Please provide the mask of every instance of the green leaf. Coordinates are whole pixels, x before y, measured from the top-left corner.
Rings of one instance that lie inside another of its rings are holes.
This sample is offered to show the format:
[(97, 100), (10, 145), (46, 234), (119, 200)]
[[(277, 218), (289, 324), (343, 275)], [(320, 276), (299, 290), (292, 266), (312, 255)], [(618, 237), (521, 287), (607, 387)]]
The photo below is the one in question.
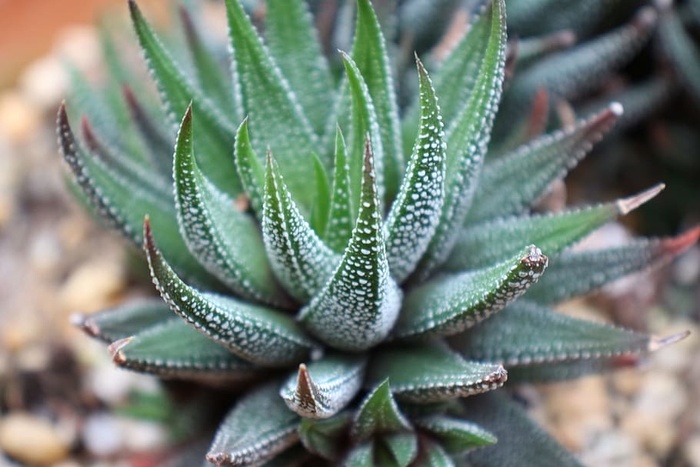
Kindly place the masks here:
[(357, 0), (357, 19), (354, 40), (352, 50), (352, 58), (365, 82), (374, 107), (381, 140), (382, 152), (376, 151), (376, 158), (383, 157), (381, 164), (383, 177), (384, 193), (380, 188), (380, 198), (384, 197), (385, 203), (393, 199), (398, 190), (404, 170), (398, 107), (395, 96), (396, 92), (391, 74), (390, 62), (380, 24), (374, 11), (370, 0)]
[(415, 433), (391, 433), (381, 436), (375, 443), (375, 449), (379, 455), (375, 457), (387, 459), (376, 464), (389, 466), (404, 467), (409, 466), (416, 457), (418, 452), (418, 441)]
[(441, 446), (451, 455), (461, 455), (470, 450), (476, 448), (495, 444), (497, 440), (495, 436), (486, 430), (475, 424), (467, 421), (447, 416), (436, 415), (415, 420), (416, 427), (428, 433), (434, 438), (439, 440)]
[(234, 157), (237, 171), (243, 186), (245, 194), (248, 196), (254, 213), (257, 217), (258, 221), (262, 220), (263, 212), (265, 177), (265, 170), (263, 165), (253, 149), (250, 139), (248, 129), (248, 120), (246, 117), (242, 122), (237, 131), (234, 149)]
[(324, 287), (300, 313), (299, 318), (310, 332), (321, 340), (338, 349), (353, 351), (365, 350), (383, 341), (390, 331), (398, 315), (401, 304), (401, 291), (390, 275), (383, 236), (380, 204), (374, 171), (372, 149), (368, 139), (365, 150), (361, 203), (357, 221), (342, 259), (332, 277)]
[[(468, 215), (466, 224), (472, 224), (479, 221), (520, 212), (536, 201), (554, 181), (561, 178), (578, 163), (612, 126), (622, 113), (622, 106), (618, 103), (612, 103), (608, 107), (592, 117), (580, 121), (573, 127), (540, 137), (531, 143), (501, 157), (485, 166), (479, 189), (474, 198), (473, 206)], [(517, 186), (517, 190), (505, 188)]]
[(695, 244), (700, 236), (700, 227), (696, 227), (676, 237), (661, 239), (639, 239), (625, 246), (592, 251), (566, 252), (552, 260), (548, 272), (538, 284), (532, 287), (528, 294), (528, 299), (542, 303), (554, 303), (590, 292), (612, 281), (628, 274), (666, 263)]
[(414, 464), (415, 467), (454, 467), (456, 464), (452, 458), (441, 445), (428, 439), (422, 439), (420, 449), (419, 455)]
[(188, 325), (185, 321), (175, 318), (143, 329), (131, 336), (113, 342), (109, 347), (114, 363), (121, 367), (141, 372), (154, 374), (166, 378), (194, 380), (219, 384), (223, 383), (248, 382), (253, 378), (261, 376), (265, 371), (249, 362), (241, 359), (222, 346)]
[(306, 418), (302, 419), (299, 429), (299, 433), (301, 442), (308, 451), (325, 459), (333, 461), (337, 461), (344, 450), (343, 443), (352, 419), (351, 413), (346, 411), (327, 419), (314, 419)]
[(505, 395), (499, 392), (493, 392), (465, 400), (463, 403), (470, 419), (491, 432), (499, 439), (497, 445), (481, 448), (468, 454), (467, 459), (470, 465), (481, 467), (518, 467), (528, 465), (547, 467), (571, 467), (580, 466), (579, 462), (541, 428), (529, 418), (526, 413)]
[(144, 245), (154, 285), (171, 309), (198, 329), (229, 349), (241, 358), (263, 366), (285, 366), (296, 363), (305, 358), (314, 345), (293, 319), (275, 310), (238, 301), (225, 296), (208, 293), (201, 293), (185, 284), (173, 271), (164, 259), (155, 245), (148, 220), (144, 222)]
[(309, 364), (301, 364), (297, 374), (290, 377), (279, 392), (289, 408), (303, 417), (314, 418), (327, 418), (336, 414), (350, 402), (361, 388), (364, 374), (365, 359), (361, 357), (331, 354)]
[(679, 78), (697, 102), (700, 102), (700, 48), (689, 33), (684, 30), (683, 23), (678, 12), (674, 9), (669, 8), (669, 10), (663, 13), (659, 31), (662, 46), (671, 64), (674, 68)]
[(194, 66), (192, 68), (196, 76), (196, 81), (199, 90), (209, 96), (212, 100), (212, 104), (216, 105), (225, 113), (232, 114), (235, 108), (233, 101), (234, 95), (232, 91), (228, 75), (224, 71), (222, 64), (218, 62), (214, 54), (205, 41), (203, 35), (191, 13), (182, 4), (179, 8), (180, 18), (184, 28), (186, 42)]
[(547, 365), (564, 361), (596, 359), (635, 354), (647, 351), (651, 343), (650, 336), (605, 324), (573, 318), (526, 300), (519, 300), (488, 320), (481, 323), (476, 327), (450, 339), (453, 345), (465, 358), (500, 363), (507, 367), (535, 365)]
[(404, 302), (403, 310), (392, 334), (398, 338), (428, 337), (438, 335), (450, 335), (458, 333), (489, 317), (519, 297), (538, 280), (547, 266), (548, 260), (537, 247), (530, 245), (508, 260), (484, 269), (447, 276), (439, 276), (409, 292)]
[(358, 442), (364, 442), (381, 435), (390, 433), (411, 432), (412, 427), (409, 421), (401, 412), (392, 395), (389, 380), (385, 379), (367, 395), (357, 410), (351, 430), (351, 437)]
[(374, 450), (373, 441), (357, 445), (352, 447), (348, 454), (342, 463), (342, 467), (375, 467)]
[(530, 215), (515, 217), (499, 218), (467, 228), (462, 232), (453, 252), (443, 267), (446, 271), (460, 271), (485, 267), (496, 262), (501, 258), (513, 255), (520, 249), (523, 243), (535, 244), (552, 257), (605, 223), (614, 219), (619, 215), (625, 215), (655, 196), (663, 189), (665, 185), (661, 184), (639, 194), (610, 203), (571, 209), (557, 213)]
[(445, 196), (439, 224), (425, 255), (419, 264), (414, 280), (423, 282), (446, 259), (452, 249), (470, 206), (490, 137), (493, 121), (501, 94), (505, 63), (506, 38), (505, 7), (505, 0), (493, 0), (487, 13), (490, 20), (490, 31), (483, 59), (480, 64), (477, 78), (466, 104), (459, 112), (447, 129), (447, 153), (445, 191)]
[(57, 123), (59, 143), (63, 156), (80, 188), (99, 216), (121, 232), (127, 239), (140, 246), (142, 240), (142, 224), (144, 215), (149, 214), (153, 223), (158, 229), (158, 242), (171, 260), (177, 271), (185, 277), (198, 283), (213, 286), (218, 285), (190, 253), (179, 234), (175, 213), (172, 204), (155, 197), (144, 186), (128, 178), (118, 176), (115, 172), (107, 168), (101, 160), (90, 157), (76, 141), (70, 126), (64, 104), (59, 108)]
[(446, 347), (439, 344), (417, 343), (410, 346), (400, 346), (383, 349), (374, 356), (368, 368), (367, 384), (376, 384), (386, 378), (391, 382), (391, 390), (398, 400), (417, 403), (430, 403), (477, 394), (495, 389), (503, 385), (508, 375), (502, 366), (468, 361)]
[(110, 343), (133, 335), (145, 328), (171, 320), (177, 320), (177, 317), (162, 300), (156, 298), (140, 300), (124, 304), (117, 307), (94, 313), (88, 315), (76, 314), (71, 317), (72, 323), (89, 335), (104, 342)]
[(241, 185), (239, 179), (221, 168), (230, 165), (230, 151), (233, 144), (235, 129), (232, 124), (226, 117), (189, 79), (167, 51), (141, 13), (134, 0), (129, 0), (131, 18), (151, 74), (160, 92), (162, 101), (173, 124), (183, 115), (190, 104), (199, 117), (194, 131), (198, 135), (202, 156), (200, 162), (203, 173), (220, 189), (234, 196), (241, 192)]
[(316, 148), (318, 139), (303, 111), (296, 96), (262, 42), (238, 0), (225, 0), (231, 45), (234, 79), (235, 85), (240, 91), (241, 114), (247, 115), (252, 132), (251, 139), (253, 150), (261, 151), (268, 147), (277, 157), (291, 192), (305, 214), (311, 209), (317, 190), (314, 179), (308, 176), (313, 170), (313, 159), (309, 156)]
[(310, 222), (313, 230), (318, 236), (322, 236), (326, 229), (328, 222), (328, 218), (330, 209), (331, 195), (330, 188), (327, 175), (322, 163), (318, 156), (314, 153), (312, 155), (314, 162), (314, 174), (318, 191), (314, 204), (311, 211)]
[[(384, 199), (384, 151), (377, 114), (366, 82), (359, 69), (351, 57), (341, 51), (341, 53), (346, 73), (350, 104), (350, 143), (349, 160), (352, 200), (353, 206), (358, 206), (362, 195), (363, 173), (363, 159), (367, 138), (371, 141), (372, 149), (374, 156), (374, 168), (379, 201)], [(379, 211), (383, 213), (383, 207)]]
[(323, 131), (330, 112), (334, 104), (334, 92), (332, 78), (329, 67), (318, 40), (317, 31), (313, 24), (313, 18), (309, 12), (306, 2), (299, 0), (268, 0), (267, 5), (265, 26), (266, 42), (275, 61), (297, 97), (300, 104), (317, 134)]
[(340, 257), (324, 244), (300, 212), (280, 174), (276, 160), (268, 153), (262, 226), (263, 238), (268, 256), (277, 277), (289, 293), (301, 302), (306, 302), (320, 290), (327, 282), (340, 262)]
[(444, 198), (445, 166), (445, 146), (442, 119), (439, 106), (429, 77), (420, 60), (416, 59), (419, 74), (421, 107), (421, 123), (406, 173), (400, 187), (398, 195), (392, 205), (385, 224), (387, 255), (392, 275), (399, 284), (414, 270), (427, 247), (437, 227)]
[(346, 145), (340, 127), (336, 125), (335, 152), (333, 182), (327, 226), (323, 238), (328, 246), (337, 252), (343, 252), (352, 234), (353, 222), (356, 212), (352, 200), (350, 174), (350, 170)]
[(226, 417), (220, 426), (206, 459), (217, 465), (239, 466), (263, 464), (298, 441), (297, 428), (299, 424), (299, 417), (289, 410), (279, 397), (277, 383), (272, 383), (255, 389), (242, 398)]
[(192, 110), (189, 106), (182, 120), (175, 147), (174, 178), (176, 207), (180, 229), (190, 250), (209, 271), (238, 294), (246, 299), (278, 306), (289, 306), (289, 300), (281, 291), (272, 272), (258, 227), (250, 217), (235, 208), (234, 201), (221, 191), (202, 174), (195, 158), (193, 144), (193, 119)]

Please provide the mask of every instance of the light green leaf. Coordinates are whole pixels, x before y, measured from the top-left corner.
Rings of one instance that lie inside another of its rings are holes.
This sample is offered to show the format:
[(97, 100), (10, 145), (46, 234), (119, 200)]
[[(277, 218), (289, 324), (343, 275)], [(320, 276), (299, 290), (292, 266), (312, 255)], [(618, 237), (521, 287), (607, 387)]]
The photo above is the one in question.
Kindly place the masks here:
[(88, 315), (76, 314), (71, 317), (71, 322), (92, 337), (108, 343), (134, 335), (139, 331), (148, 327), (171, 320), (179, 319), (162, 300), (156, 298), (134, 301), (112, 308)]
[[(578, 122), (574, 127), (543, 136), (524, 146), (487, 164), (482, 175), (479, 189), (474, 198), (473, 206), (467, 218), (467, 225), (483, 220), (520, 212), (536, 201), (554, 181), (561, 178), (581, 160), (611, 127), (622, 113), (623, 109), (619, 103), (612, 103), (605, 109), (590, 118)], [(517, 185), (517, 190), (504, 188)]]
[(345, 438), (352, 419), (351, 412), (345, 411), (327, 419), (314, 419), (306, 418), (302, 419), (299, 429), (299, 433), (301, 442), (307, 450), (325, 459), (333, 461), (337, 461), (342, 453), (344, 447), (342, 442)]
[(89, 156), (77, 142), (70, 127), (64, 105), (59, 108), (57, 123), (59, 143), (63, 156), (80, 188), (93, 208), (100, 217), (118, 230), (128, 239), (139, 246), (142, 241), (142, 224), (144, 215), (149, 214), (154, 225), (159, 229), (158, 240), (179, 273), (193, 281), (215, 287), (219, 283), (214, 280), (189, 252), (179, 233), (175, 213), (172, 204), (155, 197), (150, 192), (143, 184), (135, 183), (130, 178), (120, 177), (113, 171), (107, 168), (101, 160)]
[(402, 150), (399, 116), (393, 79), (391, 75), (390, 63), (382, 30), (370, 0), (357, 0), (357, 18), (355, 34), (352, 50), (352, 58), (365, 81), (375, 110), (381, 141), (382, 152), (375, 151), (376, 157), (384, 157), (381, 163), (384, 191), (380, 190), (380, 198), (384, 197), (385, 203), (393, 199), (398, 190), (404, 170), (404, 162)]
[(359, 445), (353, 446), (347, 456), (343, 461), (341, 465), (344, 467), (375, 467), (374, 456), (374, 443), (371, 441)]
[(306, 302), (324, 286), (340, 262), (340, 257), (324, 244), (301, 214), (279, 172), (276, 160), (268, 154), (262, 226), (264, 244), (273, 269), (277, 277), (290, 294), (301, 302)]
[(335, 152), (335, 157), (333, 181), (329, 217), (326, 230), (323, 238), (328, 246), (337, 252), (343, 252), (352, 234), (353, 222), (356, 212), (352, 200), (350, 174), (350, 170), (346, 145), (340, 127), (336, 125)]
[(414, 464), (415, 467), (454, 467), (456, 464), (452, 458), (444, 449), (440, 444), (424, 438), (421, 441), (419, 456)]
[(241, 192), (241, 185), (239, 179), (221, 168), (230, 166), (230, 151), (233, 144), (235, 129), (225, 115), (194, 85), (167, 51), (141, 13), (134, 0), (129, 0), (131, 18), (151, 74), (161, 94), (161, 99), (174, 126), (190, 104), (199, 117), (195, 130), (198, 135), (202, 155), (200, 162), (203, 173), (220, 189), (234, 196)]
[(299, 424), (299, 417), (288, 409), (277, 393), (278, 389), (277, 383), (271, 383), (253, 390), (241, 399), (226, 417), (220, 426), (207, 456), (207, 461), (219, 465), (236, 466), (259, 465), (271, 459), (298, 441), (297, 428)]
[(547, 365), (564, 361), (597, 359), (636, 354), (647, 351), (651, 343), (650, 336), (609, 325), (569, 317), (527, 300), (519, 300), (488, 320), (451, 339), (454, 346), (465, 358), (500, 363), (508, 367), (536, 365)]
[(307, 365), (301, 363), (297, 374), (290, 377), (280, 391), (281, 396), (289, 408), (303, 417), (324, 419), (334, 415), (347, 406), (361, 388), (364, 374), (365, 360), (361, 357), (333, 354), (324, 357)]
[(357, 410), (351, 430), (351, 437), (358, 442), (364, 442), (381, 435), (390, 433), (411, 432), (412, 427), (409, 421), (401, 412), (392, 395), (389, 380), (384, 380), (367, 395)]
[(676, 237), (661, 239), (639, 239), (625, 246), (591, 251), (565, 252), (554, 259), (547, 273), (540, 282), (529, 291), (527, 299), (543, 303), (554, 303), (587, 293), (628, 274), (666, 263), (695, 244), (700, 236), (700, 227), (696, 227)]
[(417, 403), (429, 403), (469, 396), (498, 388), (503, 385), (507, 378), (507, 373), (502, 366), (468, 361), (441, 344), (433, 343), (418, 343), (408, 346), (397, 346), (379, 350), (370, 363), (368, 369), (367, 384), (376, 384), (386, 378), (391, 382), (391, 390), (398, 400)]
[[(350, 143), (349, 160), (352, 200), (353, 206), (358, 206), (362, 195), (363, 169), (363, 159), (367, 138), (371, 141), (372, 149), (374, 156), (374, 170), (379, 200), (384, 200), (384, 155), (383, 142), (376, 112), (367, 84), (358, 67), (351, 57), (341, 51), (347, 79), (347, 90), (350, 102)], [(383, 203), (379, 210), (383, 215)]]
[(297, 97), (299, 102), (316, 133), (320, 135), (324, 128), (330, 111), (334, 104), (333, 100), (334, 92), (332, 78), (327, 60), (321, 49), (312, 17), (305, 2), (301, 0), (268, 0), (267, 4), (265, 25), (266, 41), (272, 56)]
[(317, 138), (293, 91), (265, 47), (238, 0), (225, 0), (231, 44), (234, 80), (236, 86), (240, 91), (241, 115), (247, 115), (251, 130), (252, 148), (256, 151), (262, 151), (268, 147), (276, 156), (291, 192), (305, 214), (309, 213), (317, 190), (314, 179), (308, 176), (313, 170), (313, 159), (308, 155), (317, 149)]
[(506, 39), (505, 6), (504, 0), (493, 0), (486, 14), (490, 20), (490, 30), (484, 56), (480, 64), (476, 82), (466, 104), (447, 128), (447, 160), (446, 167), (445, 196), (439, 224), (425, 255), (419, 264), (414, 277), (414, 281), (423, 281), (446, 259), (452, 249), (470, 206), (490, 137), (493, 121), (501, 94), (505, 62)]
[(275, 310), (238, 301), (225, 296), (208, 293), (201, 293), (185, 284), (173, 271), (164, 259), (155, 245), (148, 220), (144, 222), (144, 245), (153, 281), (164, 300), (170, 305), (171, 309), (201, 331), (242, 358), (262, 366), (286, 366), (304, 360), (314, 345), (293, 319)]
[(518, 467), (528, 465), (546, 467), (577, 467), (581, 464), (541, 428), (531, 420), (529, 416), (503, 393), (492, 392), (462, 401), (469, 416), (468, 418), (493, 433), (498, 439), (498, 444), (475, 450), (467, 455), (467, 461), (472, 465), (482, 467)]
[(418, 440), (415, 433), (390, 433), (382, 436), (375, 442), (376, 458), (378, 458), (377, 465), (397, 467), (408, 467), (416, 457), (418, 452)]
[(499, 218), (467, 228), (460, 233), (459, 239), (452, 254), (443, 267), (446, 271), (460, 271), (485, 267), (496, 262), (500, 259), (515, 254), (524, 242), (535, 244), (552, 257), (605, 223), (614, 219), (619, 215), (625, 215), (655, 196), (665, 187), (661, 184), (637, 195), (617, 200), (616, 202), (566, 210), (562, 212), (547, 214), (528, 215), (516, 217)]
[(380, 205), (373, 162), (372, 148), (367, 140), (365, 150), (361, 203), (357, 221), (342, 259), (333, 276), (325, 286), (300, 313), (299, 318), (310, 332), (321, 340), (338, 349), (353, 351), (365, 350), (383, 341), (390, 331), (398, 315), (401, 304), (401, 291), (390, 276), (383, 235)]
[(385, 223), (387, 255), (392, 275), (399, 284), (414, 270), (427, 247), (437, 227), (444, 198), (445, 166), (445, 146), (442, 119), (439, 106), (429, 77), (421, 62), (417, 59), (420, 87), (421, 111), (421, 121), (420, 130), (416, 138), (408, 167), (397, 196), (391, 208)]
[(428, 337), (437, 335), (441, 336), (459, 333), (492, 315), (519, 297), (538, 280), (547, 266), (548, 260), (537, 247), (532, 245), (523, 249), (510, 259), (498, 264), (484, 269), (446, 276), (439, 276), (410, 291), (405, 300), (402, 312), (392, 335), (398, 338)]
[(249, 198), (252, 209), (259, 222), (262, 222), (265, 178), (265, 170), (263, 165), (253, 149), (250, 139), (248, 129), (248, 120), (246, 117), (237, 130), (234, 149), (234, 157), (237, 171), (243, 186), (245, 193)]
[(250, 217), (235, 208), (234, 201), (218, 189), (201, 172), (195, 159), (193, 144), (193, 120), (192, 109), (188, 107), (182, 121), (176, 142), (174, 168), (175, 201), (179, 225), (189, 249), (208, 270), (240, 296), (253, 301), (280, 306), (289, 306), (289, 299), (281, 291), (272, 272), (258, 227)]
[(326, 229), (328, 222), (328, 218), (330, 209), (331, 195), (328, 179), (326, 172), (319, 157), (314, 153), (312, 155), (314, 163), (314, 175), (316, 179), (316, 184), (318, 188), (318, 192), (316, 196), (315, 203), (312, 208), (310, 218), (310, 223), (314, 232), (321, 238)]
[(486, 430), (475, 424), (467, 421), (447, 416), (436, 415), (431, 417), (420, 418), (415, 420), (416, 427), (427, 432), (433, 437), (439, 440), (442, 447), (452, 455), (461, 455), (472, 449), (489, 445), (495, 444), (497, 440), (495, 436)]
[(176, 317), (143, 329), (131, 336), (116, 341), (109, 346), (114, 363), (121, 367), (141, 372), (154, 374), (166, 378), (193, 380), (219, 384), (224, 383), (247, 382), (264, 374), (265, 370), (237, 357), (227, 349), (191, 327), (184, 321)]

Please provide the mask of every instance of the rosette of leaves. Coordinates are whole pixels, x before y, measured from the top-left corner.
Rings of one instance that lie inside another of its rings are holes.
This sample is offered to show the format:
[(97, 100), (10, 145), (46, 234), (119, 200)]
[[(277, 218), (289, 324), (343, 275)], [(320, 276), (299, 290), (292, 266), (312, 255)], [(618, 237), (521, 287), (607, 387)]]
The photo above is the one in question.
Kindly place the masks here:
[(305, 3), (300, 0), (268, 0), (263, 37), (237, 0), (226, 0), (230, 53), (224, 64), (193, 17), (183, 9), (184, 39), (157, 36), (135, 3), (129, 3), (134, 28), (162, 104), (160, 109), (106, 38), (111, 83), (101, 95), (78, 82), (74, 98), (82, 113), (82, 138), (75, 137), (64, 105), (58, 115), (59, 143), (76, 185), (95, 212), (145, 251), (153, 283), (162, 297), (79, 318), (79, 325), (92, 336), (108, 342), (116, 365), (169, 379), (190, 380), (231, 392), (232, 408), (222, 421), (205, 460), (218, 465), (254, 465), (292, 461), (353, 465), (453, 465), (467, 461), (476, 465), (576, 465), (576, 460), (529, 420), (521, 408), (505, 395), (491, 392), (506, 383), (558, 380), (634, 363), (643, 355), (683, 336), (662, 339), (607, 325), (567, 317), (549, 308), (553, 303), (588, 292), (620, 276), (666, 261), (696, 242), (700, 229), (667, 239), (641, 239), (621, 248), (590, 252), (570, 251), (569, 246), (602, 224), (623, 215), (659, 193), (661, 185), (627, 198), (550, 213), (532, 213), (530, 206), (585, 155), (623, 113), (617, 102), (570, 127), (542, 136), (491, 161), (485, 157), (503, 86), (506, 56), (505, 3), (499, 0), (487, 4), (441, 65), (429, 73), (416, 56), (419, 87), (414, 103), (399, 114), (387, 44), (370, 1), (358, 0), (354, 39), (349, 51), (339, 53), (343, 71), (336, 76), (322, 52)]

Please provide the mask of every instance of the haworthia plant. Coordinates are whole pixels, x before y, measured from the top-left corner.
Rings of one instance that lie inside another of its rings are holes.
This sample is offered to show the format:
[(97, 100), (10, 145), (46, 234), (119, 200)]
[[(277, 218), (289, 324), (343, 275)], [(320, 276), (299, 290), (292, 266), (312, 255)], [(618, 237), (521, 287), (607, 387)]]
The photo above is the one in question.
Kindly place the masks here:
[[(78, 187), (95, 212), (144, 249), (154, 287), (163, 300), (148, 299), (89, 316), (76, 315), (75, 323), (91, 336), (109, 343), (115, 365), (171, 379), (184, 379), (231, 389), (230, 408), (213, 440), (205, 461), (218, 465), (286, 465), (290, 462), (356, 466), (458, 465), (466, 459), (479, 465), (576, 465), (576, 460), (533, 424), (499, 387), (516, 382), (560, 379), (616, 366), (620, 357), (632, 361), (682, 336), (664, 339), (559, 315), (550, 304), (587, 292), (621, 276), (672, 259), (698, 240), (700, 228), (674, 238), (638, 240), (627, 246), (592, 252), (570, 251), (570, 247), (594, 229), (657, 196), (663, 185), (621, 200), (546, 213), (529, 212), (548, 187), (565, 175), (622, 115), (622, 104), (613, 103), (570, 126), (544, 134), (549, 93), (570, 93), (582, 78), (568, 59), (553, 58), (558, 71), (540, 67), (541, 56), (562, 46), (533, 41), (515, 70), (510, 92), (523, 93), (538, 76), (546, 82), (525, 122), (506, 139), (491, 140), (506, 75), (506, 1), (488, 0), (437, 68), (429, 54), (416, 61), (414, 102), (398, 100), (404, 77), (395, 75), (393, 42), (369, 0), (357, 0), (354, 38), (346, 50), (326, 57), (328, 31), (314, 31), (327, 6), (311, 11), (304, 0), (268, 1), (264, 24), (251, 20), (240, 0), (226, 0), (229, 63), (224, 66), (194, 14), (181, 9), (184, 41), (164, 40), (133, 1), (129, 2), (132, 21), (147, 64), (160, 95), (161, 110), (138, 84), (99, 100), (83, 79), (77, 83), (70, 116), (62, 104), (58, 118), (59, 145)], [(603, 73), (645, 39), (653, 22), (647, 11), (633, 24), (575, 52)], [(580, 11), (600, 12), (600, 1), (581, 2), (581, 10), (542, 0), (533, 12), (554, 7), (558, 23), (568, 21)], [(133, 79), (107, 35), (104, 43), (114, 80)], [(429, 2), (408, 2), (398, 29), (405, 28), (408, 11), (436, 12)], [(82, 139), (74, 135), (71, 123), (81, 112)], [(527, 7), (516, 6), (517, 21), (527, 26)], [(129, 122), (124, 135), (109, 122)], [(500, 157), (487, 154), (489, 146), (503, 149)], [(604, 51), (608, 59), (596, 61), (595, 50)], [(517, 112), (504, 118), (524, 122)], [(519, 69), (531, 70), (518, 82)]]

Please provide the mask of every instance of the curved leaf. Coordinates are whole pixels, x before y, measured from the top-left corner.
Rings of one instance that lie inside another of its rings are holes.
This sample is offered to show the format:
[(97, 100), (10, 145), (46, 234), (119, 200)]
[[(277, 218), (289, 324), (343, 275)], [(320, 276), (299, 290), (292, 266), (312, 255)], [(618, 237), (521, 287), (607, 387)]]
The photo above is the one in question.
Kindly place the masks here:
[(104, 342), (110, 343), (133, 335), (143, 329), (172, 320), (179, 319), (162, 300), (155, 298), (134, 301), (112, 308), (88, 315), (78, 314), (71, 316), (72, 323), (89, 335)]
[(327, 226), (323, 238), (327, 245), (335, 251), (342, 253), (347, 245), (352, 233), (353, 221), (356, 212), (352, 200), (350, 170), (346, 145), (340, 127), (336, 125), (335, 152), (333, 182), (330, 204), (330, 209)]
[(409, 421), (401, 412), (392, 394), (388, 378), (382, 382), (367, 395), (357, 410), (353, 422), (351, 433), (351, 437), (358, 442), (363, 442), (384, 434), (391, 433), (408, 432), (412, 431), (412, 427)]
[(418, 428), (427, 432), (433, 437), (439, 440), (441, 445), (446, 451), (452, 455), (460, 455), (472, 449), (489, 445), (495, 444), (497, 440), (495, 436), (486, 430), (475, 424), (467, 421), (446, 416), (437, 415), (429, 417), (417, 419), (415, 423)]
[(345, 438), (352, 419), (351, 413), (347, 410), (327, 419), (316, 419), (306, 418), (302, 419), (299, 429), (299, 433), (301, 442), (308, 451), (325, 459), (333, 461), (337, 461), (344, 449), (343, 442)]

